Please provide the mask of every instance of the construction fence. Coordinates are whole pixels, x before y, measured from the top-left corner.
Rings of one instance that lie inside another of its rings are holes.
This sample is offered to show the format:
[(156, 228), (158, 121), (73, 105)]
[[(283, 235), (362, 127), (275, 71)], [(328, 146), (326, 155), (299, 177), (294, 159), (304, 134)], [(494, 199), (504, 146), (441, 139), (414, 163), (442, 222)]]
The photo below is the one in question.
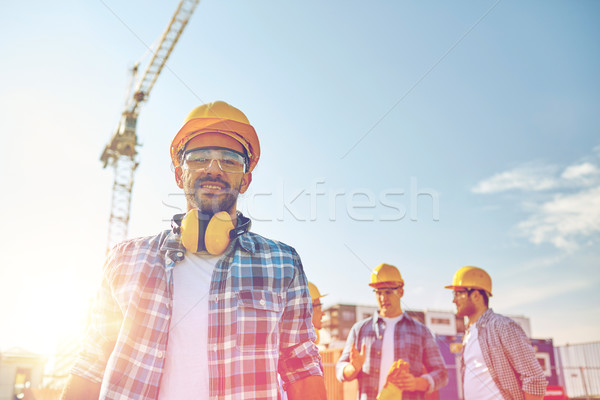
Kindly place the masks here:
[[(320, 352), (322, 359), (324, 372), (324, 376), (328, 400), (356, 400), (358, 392), (358, 380), (343, 383), (337, 380), (335, 372), (335, 366), (343, 350), (342, 348), (337, 348), (335, 349), (329, 349), (321, 350)], [(439, 400), (438, 392), (435, 392), (429, 395), (426, 395), (426, 400)]]
[[(600, 399), (600, 342), (554, 347), (555, 365), (547, 365), (545, 369), (548, 374), (549, 382), (554, 382), (563, 387), (569, 399), (577, 400)], [(321, 354), (328, 400), (353, 400), (357, 399), (358, 385), (356, 380), (342, 383), (337, 380), (335, 373), (335, 366), (343, 350), (342, 348), (320, 350)], [(435, 400), (443, 398), (445, 400), (461, 400), (459, 376), (456, 366), (447, 364), (449, 379), (448, 387), (442, 388), (440, 393), (436, 392), (427, 396), (427, 400)]]
[(600, 342), (587, 343), (561, 346), (555, 347), (556, 365), (556, 370), (559, 380), (566, 390), (567, 395), (571, 399), (600, 399)]

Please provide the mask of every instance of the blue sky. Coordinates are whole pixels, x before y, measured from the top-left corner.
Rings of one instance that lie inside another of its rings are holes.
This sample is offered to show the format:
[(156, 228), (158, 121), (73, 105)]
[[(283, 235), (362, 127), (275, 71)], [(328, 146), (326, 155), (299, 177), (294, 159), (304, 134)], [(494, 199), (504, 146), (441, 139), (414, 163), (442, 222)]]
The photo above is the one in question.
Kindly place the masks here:
[[(454, 310), (449, 291), (442, 288), (462, 265), (478, 265), (493, 277), (494, 295), (491, 304), (497, 312), (530, 317), (534, 338), (553, 338), (557, 344), (600, 340), (600, 135), (600, 54), (600, 4), (592, 1), (372, 2), (291, 2), (201, 1), (138, 118), (138, 134), (141, 144), (132, 200), (130, 236), (150, 235), (168, 227), (170, 217), (185, 205), (170, 171), (169, 143), (189, 110), (205, 102), (224, 99), (244, 111), (259, 134), (263, 153), (249, 191), (237, 205), (254, 220), (253, 231), (291, 244), (300, 252), (308, 277), (325, 293), (324, 306), (339, 303), (375, 304), (367, 284), (371, 269), (383, 261), (398, 266), (406, 281), (404, 309)], [(108, 231), (112, 170), (102, 168), (99, 157), (121, 114), (131, 66), (137, 61), (148, 62), (148, 48), (158, 39), (176, 8), (177, 1), (106, 1), (16, 2), (5, 3), (0, 18), (2, 64), (0, 68), (0, 131), (5, 144), (0, 148), (1, 215), (4, 226), (0, 238), (4, 259), (0, 271), (0, 348), (19, 346), (50, 353), (57, 339), (73, 331), (99, 281)]]

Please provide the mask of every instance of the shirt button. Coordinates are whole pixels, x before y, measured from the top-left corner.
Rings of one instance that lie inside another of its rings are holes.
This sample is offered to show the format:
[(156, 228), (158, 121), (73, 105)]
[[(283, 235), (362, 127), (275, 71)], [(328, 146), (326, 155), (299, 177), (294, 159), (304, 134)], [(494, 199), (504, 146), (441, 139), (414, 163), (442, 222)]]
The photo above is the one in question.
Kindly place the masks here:
[(266, 303), (264, 299), (262, 299), (259, 301), (260, 305), (264, 306)]
[(163, 353), (162, 351), (158, 351), (157, 356), (160, 360), (161, 359), (163, 358)]
[(217, 352), (217, 348), (218, 350), (217, 345), (213, 345), (213, 351), (216, 352)]

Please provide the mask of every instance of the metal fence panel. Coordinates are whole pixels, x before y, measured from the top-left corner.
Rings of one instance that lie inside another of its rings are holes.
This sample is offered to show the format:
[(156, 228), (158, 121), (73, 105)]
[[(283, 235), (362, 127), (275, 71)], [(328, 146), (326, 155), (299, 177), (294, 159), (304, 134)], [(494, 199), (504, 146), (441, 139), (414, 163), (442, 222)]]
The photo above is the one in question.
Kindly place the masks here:
[(556, 351), (558, 356), (560, 366), (558, 368), (562, 373), (562, 377), (567, 394), (571, 398), (591, 398), (600, 396), (600, 342), (595, 342), (572, 345), (568, 345), (556, 347)]

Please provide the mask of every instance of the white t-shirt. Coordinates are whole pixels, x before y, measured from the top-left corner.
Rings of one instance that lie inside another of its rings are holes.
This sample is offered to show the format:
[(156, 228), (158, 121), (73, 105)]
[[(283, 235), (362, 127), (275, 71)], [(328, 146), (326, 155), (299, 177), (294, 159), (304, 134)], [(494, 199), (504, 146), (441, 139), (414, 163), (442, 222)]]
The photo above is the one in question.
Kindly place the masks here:
[(396, 323), (400, 321), (404, 314), (393, 318), (381, 317), (385, 322), (385, 329), (383, 335), (379, 381), (379, 387), (378, 394), (382, 389), (385, 384), (388, 372), (396, 360), (394, 358), (394, 332)]
[(159, 391), (159, 400), (165, 400), (191, 398), (196, 399), (209, 399), (209, 393), (208, 356), (207, 352), (208, 332), (208, 298), (211, 279), (214, 267), (219, 257), (197, 254), (186, 252), (185, 258), (173, 268), (173, 306), (164, 368)]
[(465, 365), (464, 388), (464, 400), (502, 400), (503, 398), (500, 391), (491, 376), (488, 368), (485, 363), (478, 339), (478, 330), (474, 323), (467, 331), (463, 339), (464, 350), (463, 354)]

